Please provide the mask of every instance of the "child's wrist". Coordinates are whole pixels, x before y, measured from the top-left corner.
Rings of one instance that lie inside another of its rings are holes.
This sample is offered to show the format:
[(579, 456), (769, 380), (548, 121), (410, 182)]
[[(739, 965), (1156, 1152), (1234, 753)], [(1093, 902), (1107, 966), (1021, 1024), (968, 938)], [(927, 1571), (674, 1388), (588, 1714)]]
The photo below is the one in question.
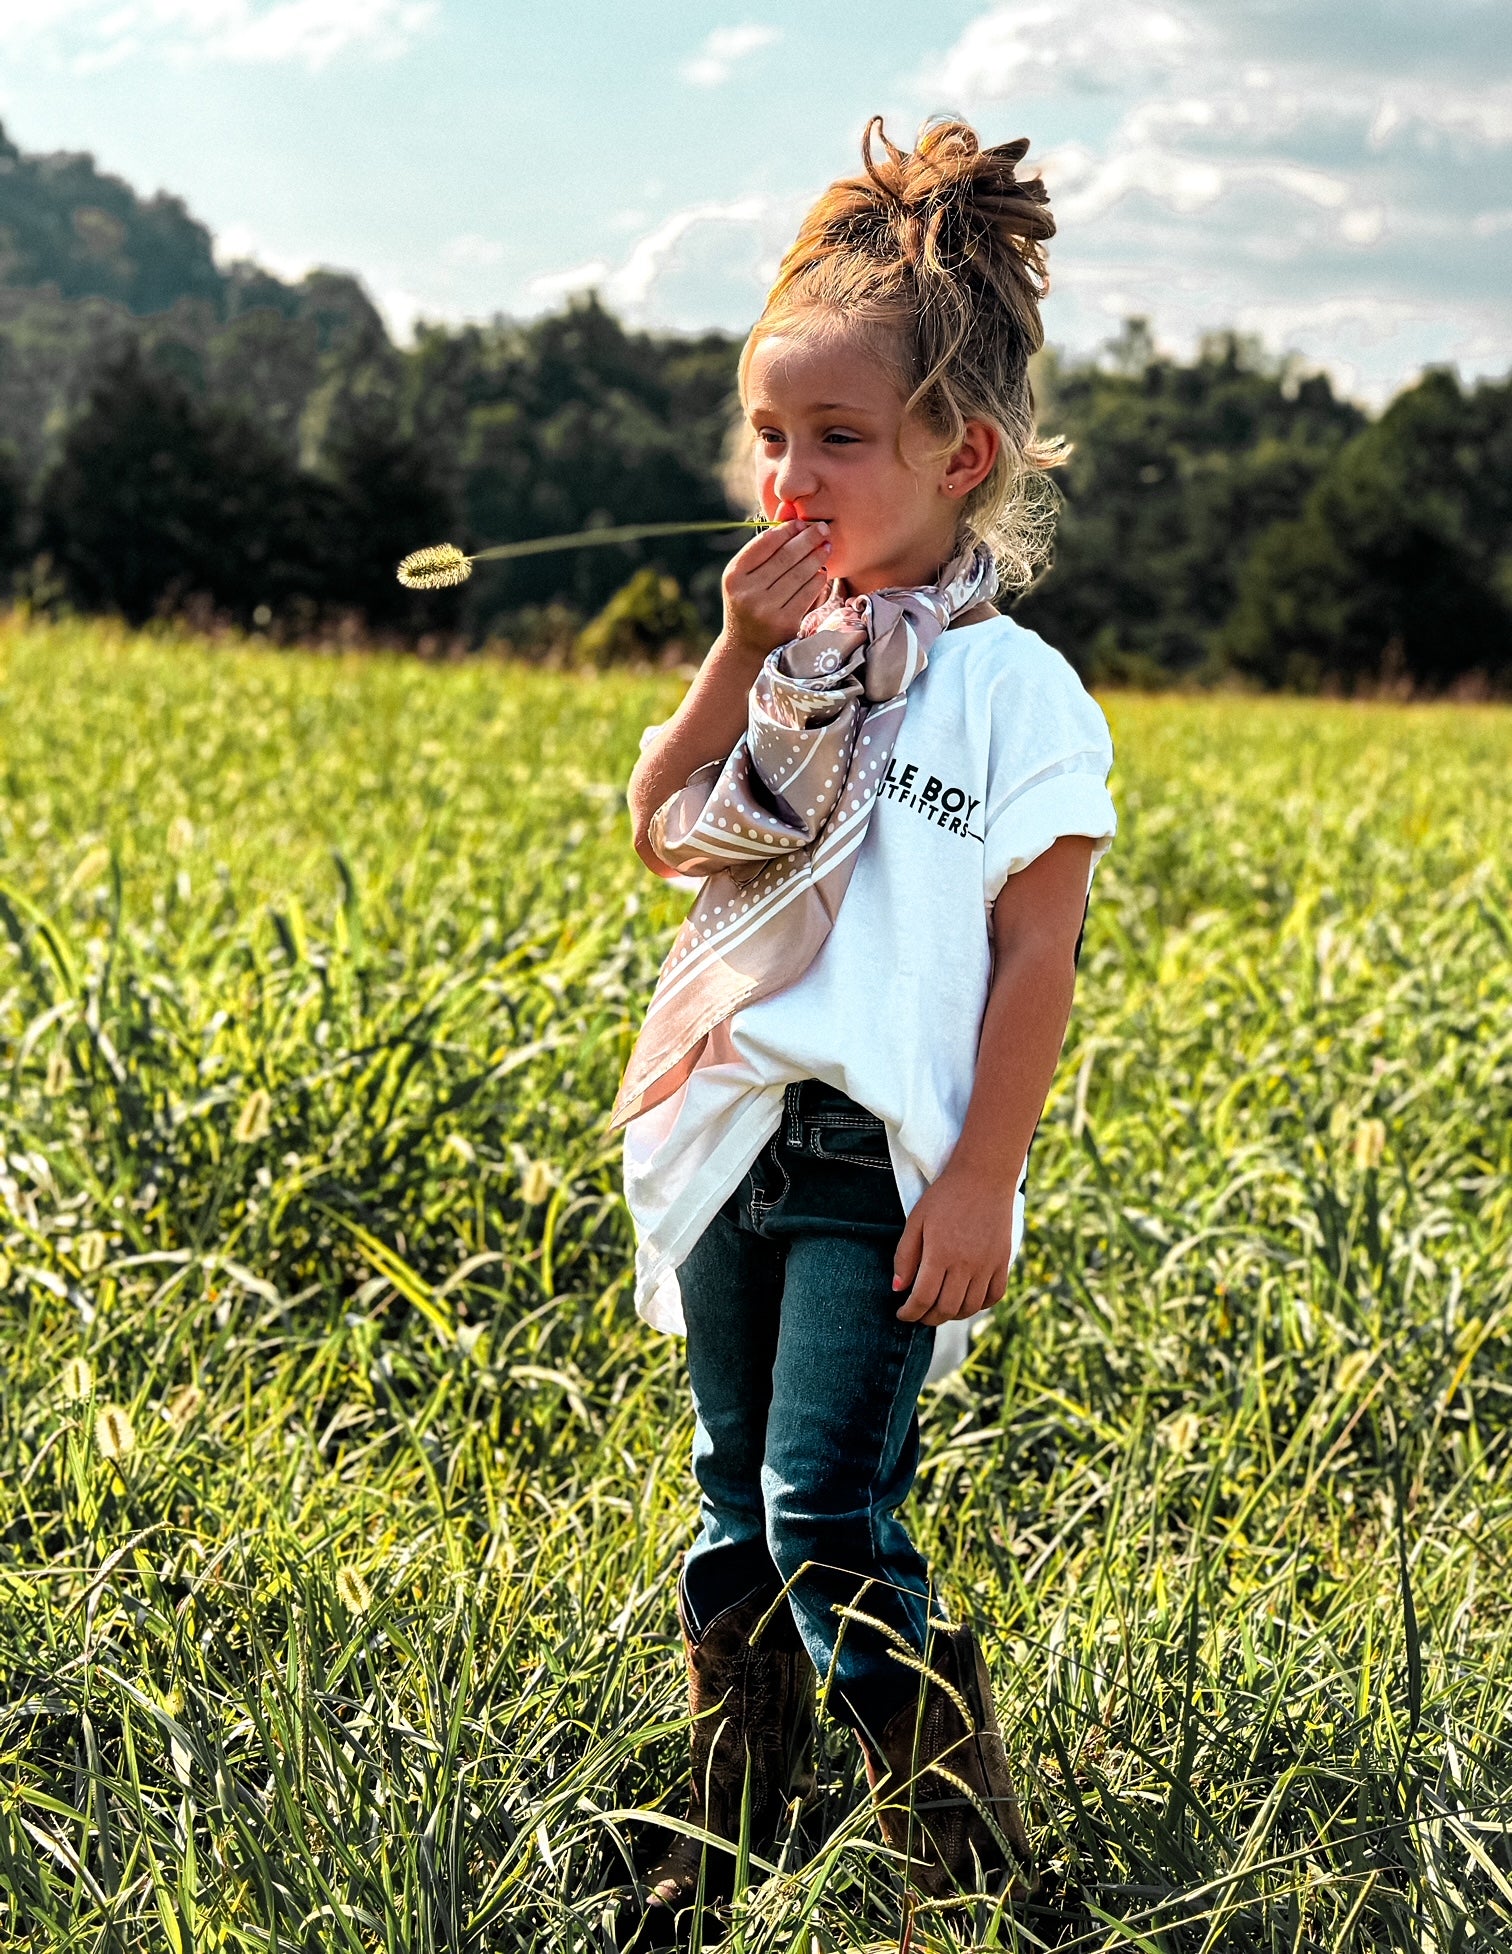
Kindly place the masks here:
[(946, 1170), (955, 1180), (976, 1185), (985, 1195), (995, 1196), (1016, 1189), (1022, 1173), (1022, 1156), (1015, 1162), (1011, 1156), (1011, 1149), (1006, 1149), (999, 1143), (974, 1142), (969, 1135), (963, 1134), (948, 1162)]
[(729, 662), (745, 664), (758, 669), (779, 641), (749, 627), (727, 619), (714, 647), (716, 653), (724, 652)]

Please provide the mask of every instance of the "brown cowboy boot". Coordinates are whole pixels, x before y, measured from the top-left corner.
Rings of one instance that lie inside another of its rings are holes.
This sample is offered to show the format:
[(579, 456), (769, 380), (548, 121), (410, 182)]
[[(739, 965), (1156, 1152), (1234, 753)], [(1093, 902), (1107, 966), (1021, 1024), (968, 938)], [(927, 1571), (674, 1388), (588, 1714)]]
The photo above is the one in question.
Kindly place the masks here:
[(863, 1732), (861, 1742), (869, 1780), (878, 1798), (878, 1819), (886, 1842), (908, 1858), (908, 1879), (929, 1897), (944, 1898), (961, 1891), (988, 1891), (1026, 1898), (1036, 1889), (1032, 1850), (1018, 1805), (981, 1652), (969, 1627), (935, 1630), (921, 1704), (911, 1701), (886, 1724), (875, 1741)]
[(696, 1641), (690, 1630), (681, 1587), (677, 1603), (687, 1662), (691, 1724), (690, 1825), (731, 1842), (731, 1852), (719, 1852), (680, 1832), (646, 1879), (650, 1899), (623, 1947), (639, 1950), (669, 1944), (679, 1933), (677, 1917), (695, 1904), (705, 1852), (704, 1891), (707, 1902), (726, 1901), (731, 1896), (748, 1772), (751, 1850), (762, 1852), (772, 1842), (792, 1799), (808, 1800), (814, 1790), (815, 1675), (787, 1605), (773, 1609), (770, 1593), (751, 1597), (720, 1614)]

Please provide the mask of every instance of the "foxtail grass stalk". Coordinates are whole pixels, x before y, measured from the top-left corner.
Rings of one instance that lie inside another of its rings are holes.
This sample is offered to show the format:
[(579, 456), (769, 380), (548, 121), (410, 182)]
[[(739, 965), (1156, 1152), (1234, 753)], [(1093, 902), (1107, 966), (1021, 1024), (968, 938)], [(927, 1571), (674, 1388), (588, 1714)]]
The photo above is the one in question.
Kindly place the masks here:
[(468, 555), (451, 542), (430, 546), (411, 553), (397, 566), (398, 581), (409, 589), (434, 589), (454, 586), (467, 580), (478, 562), (512, 560), (561, 551), (740, 529), (761, 529), (771, 526), (763, 519), (727, 519), (601, 527), (567, 534), (494, 545)]

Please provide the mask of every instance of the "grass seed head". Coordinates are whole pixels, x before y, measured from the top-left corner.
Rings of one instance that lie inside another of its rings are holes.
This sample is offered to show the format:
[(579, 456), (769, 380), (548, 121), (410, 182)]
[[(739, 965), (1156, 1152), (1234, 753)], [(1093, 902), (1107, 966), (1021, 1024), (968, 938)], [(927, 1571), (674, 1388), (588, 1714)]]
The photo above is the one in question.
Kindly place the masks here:
[(197, 1414), (204, 1401), (204, 1393), (200, 1387), (191, 1383), (180, 1387), (171, 1397), (164, 1408), (165, 1415), (176, 1434), (181, 1434)]
[(64, 1366), (60, 1378), (60, 1387), (65, 1398), (77, 1403), (85, 1402), (93, 1394), (94, 1380), (91, 1364), (81, 1356), (70, 1359)]
[(1347, 1353), (1339, 1363), (1335, 1376), (1335, 1388), (1340, 1398), (1351, 1395), (1374, 1362), (1373, 1351), (1356, 1349)]
[(398, 581), (407, 588), (425, 590), (452, 587), (466, 581), (472, 575), (472, 560), (454, 544), (443, 543), (416, 550), (402, 559), (397, 570)]
[(1378, 1169), (1384, 1155), (1386, 1140), (1386, 1126), (1380, 1118), (1369, 1118), (1361, 1121), (1355, 1132), (1353, 1146), (1354, 1157), (1357, 1166), (1364, 1170)]
[(118, 1461), (128, 1456), (135, 1449), (136, 1439), (130, 1417), (124, 1408), (110, 1403), (100, 1408), (95, 1419), (95, 1444), (101, 1456), (112, 1461)]
[(255, 1144), (268, 1136), (271, 1126), (271, 1097), (266, 1089), (259, 1087), (250, 1093), (239, 1114), (233, 1133), (234, 1140), (241, 1145)]
[(371, 1608), (372, 1602), (371, 1590), (362, 1574), (355, 1568), (349, 1565), (343, 1565), (336, 1572), (336, 1586), (339, 1597), (350, 1613), (357, 1615), (365, 1614)]
[(1161, 1434), (1168, 1448), (1177, 1456), (1183, 1459), (1191, 1458), (1201, 1435), (1201, 1423), (1197, 1414), (1188, 1407), (1172, 1417), (1161, 1427)]
[(107, 844), (98, 843), (87, 851), (76, 866), (65, 885), (65, 894), (70, 895), (99, 883), (109, 869), (111, 861), (111, 849)]
[(531, 1160), (528, 1165), (520, 1182), (520, 1198), (528, 1206), (537, 1205), (546, 1200), (551, 1192), (552, 1178), (549, 1167), (541, 1160)]

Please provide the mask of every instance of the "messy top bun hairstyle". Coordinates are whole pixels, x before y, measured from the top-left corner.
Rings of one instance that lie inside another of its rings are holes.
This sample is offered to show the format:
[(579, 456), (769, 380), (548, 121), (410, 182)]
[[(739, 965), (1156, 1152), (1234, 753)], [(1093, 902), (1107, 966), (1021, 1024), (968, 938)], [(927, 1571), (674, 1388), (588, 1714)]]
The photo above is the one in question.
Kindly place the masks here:
[(741, 356), (741, 391), (756, 344), (778, 334), (834, 330), (860, 338), (894, 373), (909, 410), (922, 414), (947, 452), (959, 444), (967, 420), (987, 421), (998, 430), (1001, 450), (990, 474), (962, 503), (961, 531), (992, 548), (1006, 586), (1022, 588), (1046, 556), (1054, 509), (1043, 472), (1063, 459), (1060, 444), (1036, 439), (1028, 360), (1044, 341), (1039, 305), (1048, 288), (1044, 245), (1055, 229), (1042, 181), (1014, 173), (1029, 147), (1026, 139), (983, 149), (969, 125), (945, 118), (925, 125), (911, 154), (888, 140), (879, 115), (869, 123), (862, 144), (863, 175), (833, 183), (806, 216)]

